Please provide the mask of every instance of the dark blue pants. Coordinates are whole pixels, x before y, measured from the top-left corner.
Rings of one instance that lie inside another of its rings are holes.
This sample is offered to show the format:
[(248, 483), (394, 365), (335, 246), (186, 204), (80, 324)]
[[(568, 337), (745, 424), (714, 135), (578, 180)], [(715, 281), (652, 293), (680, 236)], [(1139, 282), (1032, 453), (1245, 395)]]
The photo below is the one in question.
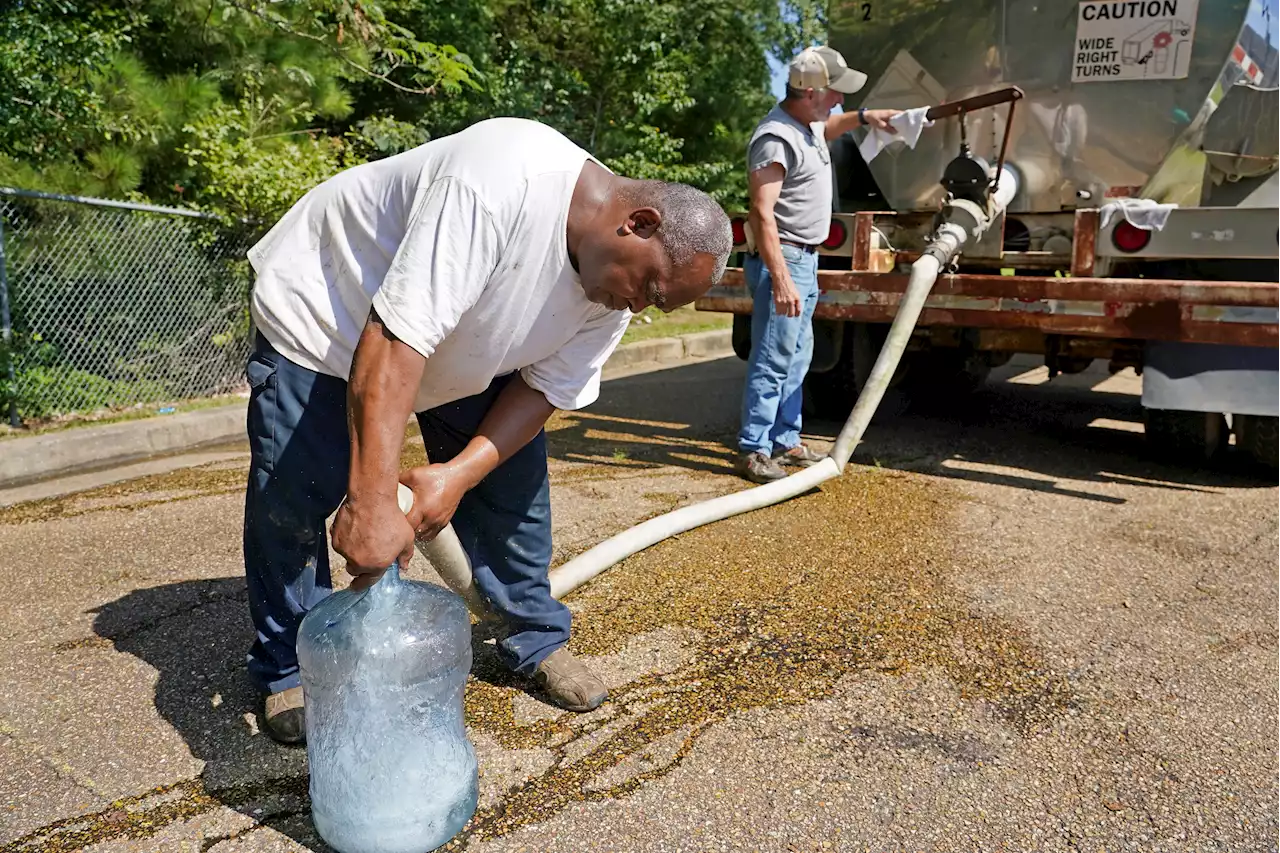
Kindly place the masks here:
[[(246, 426), (252, 451), (244, 520), (244, 552), (250, 611), (257, 636), (248, 656), (249, 675), (262, 692), (276, 692), (300, 684), (295, 646), (298, 627), (305, 614), (332, 591), (325, 522), (345, 496), (350, 458), (345, 381), (311, 371), (288, 361), (259, 336), (246, 371), (251, 390)], [(476, 587), (507, 626), (508, 636), (498, 644), (500, 653), (513, 670), (530, 675), (544, 658), (569, 640), (570, 612), (551, 597), (547, 575), (552, 551), (550, 508), (545, 433), (541, 433), (463, 497), (452, 523), (473, 564)], [(430, 461), (446, 462), (466, 446), (511, 375), (496, 379), (486, 392), (417, 414)]]

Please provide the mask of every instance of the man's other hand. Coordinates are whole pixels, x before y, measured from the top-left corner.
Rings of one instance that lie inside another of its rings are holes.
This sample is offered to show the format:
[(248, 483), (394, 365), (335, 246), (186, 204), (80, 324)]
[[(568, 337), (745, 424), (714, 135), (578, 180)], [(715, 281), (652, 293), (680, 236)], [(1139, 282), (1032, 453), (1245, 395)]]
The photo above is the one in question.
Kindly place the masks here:
[(801, 302), (799, 294), (790, 278), (782, 280), (774, 279), (772, 285), (772, 291), (775, 311), (779, 316), (798, 317), (801, 313)]
[(335, 518), (331, 532), (334, 550), (347, 560), (346, 571), (354, 577), (350, 588), (356, 590), (364, 589), (376, 582), (391, 565), (398, 561), (402, 569), (410, 562), (414, 548), (414, 529), (393, 498), (385, 501), (344, 501)]
[(429, 464), (409, 469), (401, 473), (400, 482), (413, 491), (413, 506), (407, 518), (417, 537), (424, 541), (430, 541), (450, 522), (457, 509), (459, 503), (469, 486), (461, 473), (446, 464)]
[(876, 109), (865, 111), (864, 115), (867, 126), (887, 131), (894, 134), (898, 133), (897, 129), (891, 124), (891, 119), (904, 111), (893, 109)]

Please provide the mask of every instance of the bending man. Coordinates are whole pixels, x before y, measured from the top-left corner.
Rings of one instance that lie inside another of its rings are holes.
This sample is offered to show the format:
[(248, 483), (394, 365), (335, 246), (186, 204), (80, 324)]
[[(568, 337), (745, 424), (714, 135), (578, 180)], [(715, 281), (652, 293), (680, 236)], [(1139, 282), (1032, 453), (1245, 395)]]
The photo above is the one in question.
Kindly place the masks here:
[[(244, 552), (255, 640), (247, 658), (251, 677), (264, 695), (264, 728), (278, 741), (296, 743), (304, 738), (304, 714), (295, 647), (298, 625), (307, 611), (331, 592), (324, 521), (337, 509), (331, 536), (357, 588), (371, 584), (394, 562), (412, 558), (415, 531), (430, 538), (452, 521), (473, 565), (476, 587), (507, 629), (498, 650), (511, 669), (534, 679), (558, 705), (574, 711), (592, 710), (607, 698), (604, 685), (568, 652), (570, 612), (550, 595), (551, 526), (544, 423), (555, 409), (579, 409), (598, 398), (601, 370), (634, 313), (652, 305), (668, 311), (696, 299), (721, 278), (732, 241), (728, 219), (713, 199), (687, 186), (618, 177), (553, 129), (525, 119), (493, 119), (399, 155), (344, 171), (306, 194), (249, 253), (258, 277), (251, 306), (259, 337), (246, 369), (252, 390), (247, 425), (253, 456), (246, 498)], [(401, 473), (399, 460), (407, 421), (416, 412), (429, 464)], [(397, 507), (398, 482), (413, 488), (414, 508), (408, 519)]]

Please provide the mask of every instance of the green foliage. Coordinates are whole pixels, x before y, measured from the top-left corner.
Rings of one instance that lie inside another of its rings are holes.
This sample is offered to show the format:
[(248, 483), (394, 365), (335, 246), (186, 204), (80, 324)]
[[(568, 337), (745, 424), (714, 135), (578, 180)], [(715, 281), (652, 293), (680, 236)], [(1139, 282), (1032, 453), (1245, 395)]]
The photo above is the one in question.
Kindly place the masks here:
[(0, 22), (0, 181), (36, 189), (185, 205), (193, 202), (227, 216), (273, 217), (314, 184), (365, 156), (379, 156), (427, 137), (424, 130), (405, 126), (386, 110), (376, 114), (357, 108), (357, 94), (381, 88), (403, 100), (428, 99), (475, 89), (479, 75), (468, 58), (453, 47), (422, 40), (373, 2), (342, 0), (19, 0)]
[(85, 132), (99, 123), (105, 106), (103, 94), (93, 85), (94, 70), (106, 66), (114, 54), (125, 47), (138, 20), (127, 12), (102, 4), (73, 0), (19, 0), (0, 16), (0, 152), (36, 162), (67, 156), (83, 143)]
[(345, 140), (310, 130), (278, 130), (312, 118), (308, 110), (291, 109), (279, 94), (267, 97), (252, 89), (235, 105), (220, 104), (184, 129), (188, 139), (179, 150), (186, 156), (192, 191), (185, 196), (191, 206), (207, 208), (226, 217), (271, 220), (279, 217), (304, 193), (341, 169), (362, 162), (359, 156)]
[(524, 116), (552, 124), (623, 174), (690, 182), (730, 206), (745, 199), (744, 148), (750, 130), (769, 106), (767, 57), (785, 58), (820, 32), (822, 4), (810, 0), (634, 0), (274, 0), (17, 0), (16, 10), (0, 17), (0, 91), (11, 95), (0, 99), (0, 181), (32, 188), (200, 207), (230, 217), (274, 218), (315, 183), (354, 163), (391, 155), (494, 115)]
[(423, 103), (417, 119), (439, 137), (490, 115), (513, 115), (538, 119), (555, 126), (620, 172), (630, 176), (685, 181), (700, 187), (728, 206), (745, 202), (745, 145), (752, 129), (770, 106), (768, 57), (787, 58), (802, 45), (813, 42), (821, 26), (820, 4), (806, 1), (783, 8), (774, 0), (473, 0), (443, 0), (444, 9), (418, 10), (409, 26), (437, 27), (437, 38), (457, 42), (474, 60), (486, 80), (486, 93)]
[(0, 384), (0, 406), (7, 410), (9, 399), (14, 400), (23, 417), (38, 420), (72, 412), (86, 412), (115, 407), (130, 403), (165, 399), (167, 388), (155, 381), (110, 379), (85, 371), (66, 367), (38, 366), (23, 371), (10, 397), (5, 394), (9, 383)]

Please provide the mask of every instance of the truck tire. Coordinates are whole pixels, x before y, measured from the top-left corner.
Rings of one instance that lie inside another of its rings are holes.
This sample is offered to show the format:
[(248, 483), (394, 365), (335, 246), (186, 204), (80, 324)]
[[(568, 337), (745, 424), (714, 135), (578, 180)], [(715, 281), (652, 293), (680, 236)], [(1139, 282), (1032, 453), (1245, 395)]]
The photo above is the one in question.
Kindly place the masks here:
[(908, 353), (905, 359), (907, 371), (903, 385), (913, 407), (921, 410), (948, 409), (964, 403), (984, 384), (991, 369), (989, 364), (958, 349), (939, 349)]
[(866, 381), (887, 335), (888, 324), (846, 323), (840, 357), (832, 369), (821, 372), (810, 371), (804, 380), (802, 410), (805, 416), (817, 419), (843, 422), (851, 412)]
[(1221, 413), (1211, 413), (1144, 408), (1145, 435), (1152, 448), (1162, 457), (1171, 462), (1201, 465), (1214, 462), (1221, 457), (1227, 447), (1229, 432), (1225, 418)]
[(1237, 446), (1249, 454), (1258, 466), (1274, 474), (1278, 469), (1277, 453), (1280, 442), (1280, 419), (1274, 416), (1265, 416), (1234, 414), (1232, 418), (1234, 432), (1236, 436)]
[(802, 410), (804, 416), (813, 419), (843, 422), (848, 417), (861, 390), (850, 366), (845, 365), (846, 359), (842, 356), (839, 363), (831, 370), (820, 373), (811, 372), (806, 375), (803, 387)]

